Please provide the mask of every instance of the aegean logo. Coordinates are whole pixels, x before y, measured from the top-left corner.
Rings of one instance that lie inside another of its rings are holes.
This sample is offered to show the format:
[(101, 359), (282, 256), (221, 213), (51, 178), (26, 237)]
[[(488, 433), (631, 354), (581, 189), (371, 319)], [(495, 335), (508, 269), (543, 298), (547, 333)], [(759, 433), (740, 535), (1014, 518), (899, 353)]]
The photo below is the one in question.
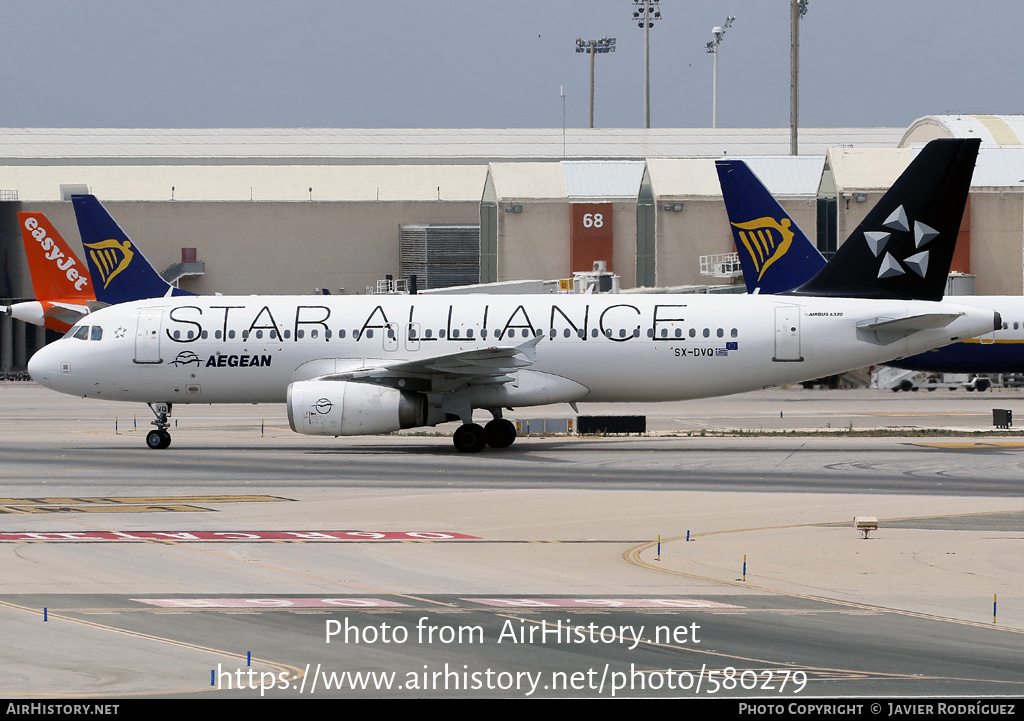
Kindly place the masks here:
[(190, 365), (194, 364), (197, 368), (200, 364), (200, 359), (198, 355), (191, 351), (184, 351), (179, 353), (171, 363), (174, 366)]

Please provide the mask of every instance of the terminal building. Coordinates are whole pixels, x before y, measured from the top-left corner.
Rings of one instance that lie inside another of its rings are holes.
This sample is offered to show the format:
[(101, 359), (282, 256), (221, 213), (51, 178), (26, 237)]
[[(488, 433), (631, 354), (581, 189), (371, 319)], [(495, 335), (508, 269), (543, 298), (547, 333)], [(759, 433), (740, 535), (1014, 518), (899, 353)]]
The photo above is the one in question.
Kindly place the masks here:
[[(801, 129), (799, 156), (789, 156), (789, 129), (81, 129), (0, 128), (0, 298), (30, 299), (33, 293), (15, 213), (42, 210), (78, 254), (82, 249), (70, 197), (86, 191), (97, 196), (158, 271), (186, 290), (206, 294), (371, 293), (382, 278), (416, 276), (418, 289), (531, 279), (563, 279), (600, 261), (620, 278), (621, 289), (686, 289), (742, 285), (742, 278), (706, 260), (735, 250), (713, 161), (723, 157), (745, 159), (823, 252), (833, 252), (929, 139), (941, 137), (981, 137), (982, 146), (953, 269), (972, 277), (976, 294), (1024, 294), (1024, 116), (924, 116), (907, 128)], [(44, 330), (0, 316), (0, 371), (23, 369), (32, 351), (47, 341)]]

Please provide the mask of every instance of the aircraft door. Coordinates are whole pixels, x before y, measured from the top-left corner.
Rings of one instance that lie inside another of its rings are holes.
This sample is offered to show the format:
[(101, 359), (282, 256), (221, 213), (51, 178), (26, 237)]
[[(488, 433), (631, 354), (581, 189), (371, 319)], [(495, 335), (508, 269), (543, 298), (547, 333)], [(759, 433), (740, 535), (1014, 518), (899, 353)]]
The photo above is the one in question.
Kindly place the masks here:
[(399, 345), (399, 324), (392, 322), (388, 322), (383, 329), (383, 349), (386, 351), (394, 351), (398, 349)]
[(160, 350), (160, 333), (163, 313), (163, 309), (143, 309), (139, 311), (136, 337), (135, 354), (135, 363), (149, 364), (162, 362)]
[(803, 362), (800, 343), (800, 308), (796, 306), (782, 306), (775, 309), (775, 353), (772, 361), (779, 362)]
[(406, 338), (405, 342), (406, 350), (413, 351), (419, 350), (421, 341), (420, 340), (420, 323), (416, 322), (409, 322), (406, 327)]

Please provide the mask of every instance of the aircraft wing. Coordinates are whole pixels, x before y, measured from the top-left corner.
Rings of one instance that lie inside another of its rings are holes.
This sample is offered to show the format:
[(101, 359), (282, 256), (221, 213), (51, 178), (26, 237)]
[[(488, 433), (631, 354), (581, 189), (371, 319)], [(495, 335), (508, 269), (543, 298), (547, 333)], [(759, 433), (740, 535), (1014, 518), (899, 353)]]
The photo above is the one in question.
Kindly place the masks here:
[(532, 365), (536, 356), (536, 347), (542, 336), (537, 336), (519, 345), (512, 347), (489, 347), (410, 361), (404, 360), (324, 375), (321, 380), (368, 380), (405, 389), (435, 392), (446, 392), (470, 383), (481, 384), (500, 384), (512, 381), (517, 370)]

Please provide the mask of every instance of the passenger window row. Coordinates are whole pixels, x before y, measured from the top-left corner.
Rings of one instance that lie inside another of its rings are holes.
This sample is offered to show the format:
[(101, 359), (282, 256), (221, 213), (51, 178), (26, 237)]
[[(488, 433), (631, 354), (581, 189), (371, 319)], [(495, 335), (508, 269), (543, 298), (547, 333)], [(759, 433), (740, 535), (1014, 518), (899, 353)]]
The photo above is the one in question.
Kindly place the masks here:
[[(616, 331), (609, 329), (604, 330), (604, 335), (609, 338), (617, 337), (624, 338), (630, 335), (640, 338), (640, 328), (629, 330), (621, 328)], [(656, 337), (667, 339), (684, 337), (684, 330), (678, 327), (673, 329), (661, 328)], [(432, 329), (424, 330), (421, 337), (416, 327), (410, 327), (408, 333), (410, 340), (425, 339), (434, 339), (435, 335)], [(524, 339), (530, 337), (530, 330), (521, 328), (509, 328), (504, 337), (513, 338), (520, 337)], [(191, 330), (184, 332), (176, 330), (171, 333), (171, 337), (176, 340), (191, 340), (195, 338), (195, 332)], [(278, 340), (278, 332), (272, 329), (266, 332), (266, 337), (270, 340)], [(264, 339), (264, 330), (258, 329), (251, 336), (257, 340)], [(311, 329), (308, 336), (312, 339), (319, 339), (320, 329)], [(725, 338), (725, 329), (719, 328), (713, 331), (716, 338)], [(705, 327), (701, 332), (702, 338), (710, 338), (713, 330)], [(394, 340), (396, 336), (393, 328), (386, 328), (387, 339)], [(474, 339), (474, 329), (466, 329), (464, 338), (468, 340)], [(439, 329), (436, 333), (436, 338), (445, 339), (447, 334), (446, 329)], [(364, 336), (368, 339), (374, 338), (374, 329), (369, 328), (364, 331)], [(460, 329), (452, 329), (451, 338), (455, 339), (462, 338)], [(690, 327), (687, 334), (691, 338), (697, 338), (698, 330)], [(296, 339), (303, 339), (307, 333), (304, 328), (296, 332)], [(244, 330), (239, 333), (242, 340), (249, 340), (250, 331)], [(566, 328), (561, 331), (564, 338), (570, 338), (573, 334), (570, 329)], [(236, 339), (236, 331), (230, 329), (227, 333), (227, 340)], [(732, 328), (729, 332), (729, 338), (738, 338), (738, 329)], [(590, 330), (591, 337), (596, 338), (601, 334), (596, 327)], [(551, 339), (558, 337), (557, 329), (552, 329), (547, 333)], [(337, 338), (342, 339), (346, 338), (346, 330), (342, 329), (337, 332)], [(351, 338), (359, 339), (360, 333), (357, 328), (351, 331)], [(216, 330), (212, 336), (217, 340), (222, 340), (222, 331)], [(655, 329), (647, 329), (646, 334), (648, 338), (655, 338)], [(291, 330), (286, 330), (282, 334), (284, 340), (291, 339)], [(329, 341), (332, 337), (332, 330), (326, 329), (323, 335)], [(488, 329), (482, 329), (479, 337), (485, 340), (488, 336)], [(585, 331), (579, 328), (575, 334), (580, 338), (585, 338)], [(204, 340), (209, 338), (209, 331), (203, 330), (200, 336)], [(540, 337), (545, 331), (537, 329), (534, 333)], [(494, 337), (501, 340), (501, 332), (495, 332)], [(100, 327), (94, 327), (95, 331), (101, 332)], [(86, 333), (89, 327), (81, 326)]]

